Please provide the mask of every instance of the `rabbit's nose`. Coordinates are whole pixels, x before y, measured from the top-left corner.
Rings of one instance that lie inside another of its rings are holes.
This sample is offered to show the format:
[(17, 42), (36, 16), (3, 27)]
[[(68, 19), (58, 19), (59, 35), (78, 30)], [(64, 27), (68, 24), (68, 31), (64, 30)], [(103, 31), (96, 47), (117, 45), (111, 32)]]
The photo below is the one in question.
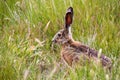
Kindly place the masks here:
[(56, 40), (52, 40), (52, 43), (56, 43), (57, 41)]
[(54, 49), (54, 45), (56, 42), (57, 41), (53, 39), (50, 45), (52, 49)]

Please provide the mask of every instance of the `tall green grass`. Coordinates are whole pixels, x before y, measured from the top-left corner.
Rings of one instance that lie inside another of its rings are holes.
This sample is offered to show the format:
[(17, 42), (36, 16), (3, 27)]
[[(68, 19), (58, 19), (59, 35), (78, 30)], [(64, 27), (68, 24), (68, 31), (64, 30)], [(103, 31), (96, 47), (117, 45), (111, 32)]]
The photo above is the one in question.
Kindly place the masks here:
[[(46, 80), (44, 79), (53, 80), (119, 80), (120, 78), (120, 1), (118, 0), (75, 0), (77, 1), (69, 0), (38, 0), (0, 0), (0, 80)], [(63, 63), (60, 63), (60, 48), (61, 47), (57, 46), (53, 49), (51, 47), (51, 40), (54, 35), (59, 29), (63, 28), (64, 22), (64, 15), (66, 11), (66, 9), (71, 5), (74, 9), (74, 21), (72, 27), (72, 31), (74, 39), (80, 41), (85, 44), (91, 46), (89, 47), (94, 48), (98, 50), (101, 49), (103, 53), (112, 59), (113, 63), (113, 65), (111, 73), (108, 72), (100, 67), (93, 64), (89, 64), (85, 66), (77, 66), (77, 68), (71, 68), (67, 66)]]

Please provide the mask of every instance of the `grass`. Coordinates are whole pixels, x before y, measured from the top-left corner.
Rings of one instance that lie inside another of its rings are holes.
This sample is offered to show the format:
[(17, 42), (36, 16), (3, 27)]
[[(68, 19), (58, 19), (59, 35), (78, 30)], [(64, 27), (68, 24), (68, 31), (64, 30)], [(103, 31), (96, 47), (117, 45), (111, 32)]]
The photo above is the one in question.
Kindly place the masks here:
[[(74, 1), (70, 0), (65, 1), (65, 0), (24, 0), (0, 0), (0, 80), (47, 80), (45, 79), (52, 80), (119, 80), (120, 78), (120, 1), (118, 0), (78, 0)], [(63, 28), (64, 22), (64, 15), (66, 11), (66, 9), (71, 5), (74, 9), (74, 21), (72, 26), (72, 30), (74, 39), (80, 41), (85, 44), (91, 46), (89, 47), (94, 48), (98, 50), (101, 49), (103, 53), (112, 59), (113, 63), (113, 67), (111, 73), (109, 73), (105, 70), (98, 66), (93, 64), (89, 64), (85, 66), (78, 66), (75, 68), (71, 68), (65, 65), (64, 63), (58, 64), (60, 61), (60, 47), (56, 46), (54, 50), (50, 47), (51, 43), (51, 40), (54, 35), (59, 29)]]

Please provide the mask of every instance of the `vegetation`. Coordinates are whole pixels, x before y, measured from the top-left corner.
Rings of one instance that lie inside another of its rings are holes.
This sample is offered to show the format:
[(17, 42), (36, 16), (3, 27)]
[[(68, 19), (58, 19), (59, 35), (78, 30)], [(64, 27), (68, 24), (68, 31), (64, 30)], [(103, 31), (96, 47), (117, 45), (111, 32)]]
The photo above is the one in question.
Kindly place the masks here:
[[(65, 0), (0, 0), (0, 80), (44, 80), (48, 79), (49, 80), (119, 80), (120, 78), (120, 0)], [(92, 68), (90, 63), (85, 65), (87, 66), (77, 66), (77, 68), (71, 68), (67, 66), (63, 63), (59, 64), (60, 62), (60, 46), (56, 46), (53, 48), (49, 45), (51, 45), (51, 40), (56, 32), (60, 29), (63, 28), (64, 22), (64, 15), (66, 11), (66, 9), (71, 5), (74, 9), (74, 21), (72, 26), (72, 30), (74, 39), (80, 41), (85, 44), (91, 46), (89, 47), (94, 48), (98, 50), (102, 49), (102, 52), (113, 60), (113, 67), (111, 72), (106, 72), (108, 71), (96, 65), (92, 64)]]

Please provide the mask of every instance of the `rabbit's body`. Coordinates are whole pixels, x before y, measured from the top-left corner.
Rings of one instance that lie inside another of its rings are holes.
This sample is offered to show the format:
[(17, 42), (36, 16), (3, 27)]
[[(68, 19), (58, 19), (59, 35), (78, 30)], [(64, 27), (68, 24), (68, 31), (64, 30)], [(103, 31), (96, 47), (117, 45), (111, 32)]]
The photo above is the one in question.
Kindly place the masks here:
[(102, 54), (101, 53), (100, 57), (98, 51), (95, 50), (90, 48), (89, 47), (84, 45), (79, 42), (75, 41), (71, 42), (73, 41), (71, 41), (67, 43), (62, 46), (61, 55), (64, 60), (69, 64), (67, 65), (73, 66), (71, 65), (75, 63), (73, 62), (78, 62), (82, 60), (83, 62), (80, 63), (82, 63), (88, 61), (88, 62), (92, 60), (96, 62), (94, 63), (99, 63), (99, 60), (102, 65), (103, 66), (109, 68), (111, 68), (111, 60), (109, 58)]
[(89, 62), (91, 60), (95, 61), (97, 64), (98, 62), (96, 61), (101, 61), (100, 62), (104, 67), (111, 68), (111, 65), (112, 63), (110, 59), (102, 54), (100, 55), (99, 56), (98, 51), (95, 50), (90, 48), (90, 47), (87, 46), (80, 43), (81, 42), (75, 41), (74, 41), (73, 37), (72, 39), (71, 27), (70, 27), (72, 23), (73, 19), (73, 9), (71, 6), (70, 9), (69, 7), (65, 16), (65, 25), (64, 29), (63, 29), (56, 33), (53, 39), (52, 40), (53, 43), (61, 44), (62, 46), (61, 55), (64, 60), (68, 65), (73, 66), (71, 65), (75, 62), (79, 62), (81, 59), (83, 62), (87, 60)]

